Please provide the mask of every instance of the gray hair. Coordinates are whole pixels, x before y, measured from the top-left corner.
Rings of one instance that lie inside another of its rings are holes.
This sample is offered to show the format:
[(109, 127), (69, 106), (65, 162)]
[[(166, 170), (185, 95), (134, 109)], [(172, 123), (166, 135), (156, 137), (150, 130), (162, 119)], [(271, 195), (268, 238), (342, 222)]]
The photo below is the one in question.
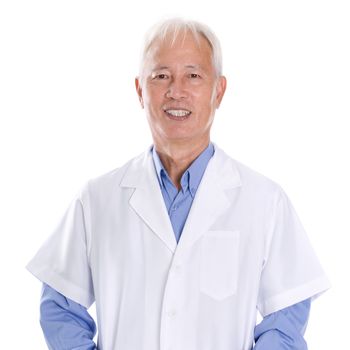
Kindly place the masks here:
[(141, 55), (139, 73), (140, 80), (143, 80), (143, 72), (146, 59), (154, 42), (158, 40), (162, 42), (167, 38), (169, 34), (172, 34), (172, 44), (174, 43), (180, 33), (184, 33), (185, 36), (188, 32), (192, 34), (198, 44), (200, 36), (204, 37), (208, 42), (212, 50), (212, 59), (214, 68), (217, 76), (222, 76), (222, 55), (220, 42), (215, 34), (207, 25), (193, 20), (189, 20), (182, 18), (175, 17), (161, 21), (155, 24), (146, 34)]

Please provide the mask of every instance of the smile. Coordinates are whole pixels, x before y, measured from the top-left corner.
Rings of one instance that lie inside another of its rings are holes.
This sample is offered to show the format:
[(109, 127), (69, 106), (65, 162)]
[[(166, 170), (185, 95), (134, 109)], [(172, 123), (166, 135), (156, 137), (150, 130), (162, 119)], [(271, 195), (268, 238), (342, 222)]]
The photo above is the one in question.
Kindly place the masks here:
[(191, 111), (184, 109), (167, 109), (163, 111), (168, 115), (168, 116), (170, 119), (181, 120), (187, 119), (187, 118), (191, 113)]

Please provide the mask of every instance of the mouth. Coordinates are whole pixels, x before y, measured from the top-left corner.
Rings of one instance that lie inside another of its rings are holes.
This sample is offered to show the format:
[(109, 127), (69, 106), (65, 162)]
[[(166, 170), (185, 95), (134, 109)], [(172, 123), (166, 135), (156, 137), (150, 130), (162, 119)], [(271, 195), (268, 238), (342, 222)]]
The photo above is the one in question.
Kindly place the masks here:
[(171, 119), (174, 120), (180, 121), (188, 119), (192, 112), (186, 109), (174, 109), (168, 108), (170, 109), (164, 109), (165, 114)]

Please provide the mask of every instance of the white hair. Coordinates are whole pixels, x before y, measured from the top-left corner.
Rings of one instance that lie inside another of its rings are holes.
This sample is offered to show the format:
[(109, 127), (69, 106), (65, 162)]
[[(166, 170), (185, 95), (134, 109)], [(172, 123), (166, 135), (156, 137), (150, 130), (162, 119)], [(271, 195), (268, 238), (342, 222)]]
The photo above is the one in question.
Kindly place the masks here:
[(154, 42), (158, 41), (162, 42), (172, 34), (172, 45), (176, 40), (180, 32), (185, 36), (188, 32), (192, 34), (199, 46), (200, 35), (208, 41), (212, 51), (212, 58), (213, 64), (217, 77), (222, 75), (222, 55), (220, 42), (214, 32), (205, 24), (193, 20), (189, 20), (177, 17), (174, 18), (167, 19), (157, 23), (152, 27), (149, 30), (146, 34), (141, 55), (139, 73), (140, 78), (142, 81), (145, 62)]

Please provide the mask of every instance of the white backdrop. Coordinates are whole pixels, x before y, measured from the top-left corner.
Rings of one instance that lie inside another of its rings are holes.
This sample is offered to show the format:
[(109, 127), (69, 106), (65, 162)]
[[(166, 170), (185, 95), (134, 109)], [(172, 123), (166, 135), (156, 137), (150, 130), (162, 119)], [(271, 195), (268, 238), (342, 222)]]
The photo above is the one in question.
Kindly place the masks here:
[(269, 0), (215, 1), (207, 4), (202, 1), (177, 0), (127, 1), (95, 1), (3, 0), (0, 4), (0, 220), (1, 331), (2, 348), (17, 349), (46, 349), (38, 321), (41, 284), (24, 269), (25, 265), (53, 229), (73, 197), (87, 179), (108, 172), (141, 152), (152, 143), (144, 114), (139, 105), (134, 89), (134, 78), (137, 73), (140, 43), (147, 28), (165, 15), (183, 15), (203, 21), (210, 25), (221, 39), (224, 57), (224, 71), (228, 81), (226, 96), (217, 114), (211, 139), (233, 157), (281, 184), (291, 199), (334, 286), (314, 303), (306, 336), (310, 350), (346, 348), (347, 321), (349, 313), (349, 270), (350, 199), (349, 135), (350, 59), (350, 13), (347, 0)]

